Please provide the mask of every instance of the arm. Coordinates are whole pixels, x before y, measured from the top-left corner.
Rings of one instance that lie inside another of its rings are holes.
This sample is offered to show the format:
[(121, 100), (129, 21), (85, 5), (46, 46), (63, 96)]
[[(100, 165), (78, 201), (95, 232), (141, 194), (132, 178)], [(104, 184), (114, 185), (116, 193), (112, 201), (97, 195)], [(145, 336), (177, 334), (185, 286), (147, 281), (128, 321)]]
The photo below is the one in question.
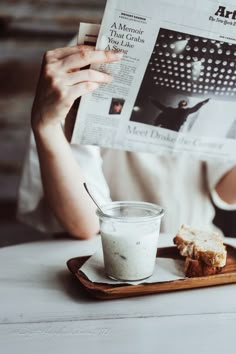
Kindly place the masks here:
[(92, 91), (98, 87), (100, 83), (107, 83), (111, 81), (110, 75), (89, 69), (80, 71), (81, 68), (92, 63), (99, 63), (117, 61), (122, 57), (118, 54), (113, 52), (96, 51), (88, 46), (76, 46), (72, 47), (62, 48), (47, 52), (44, 59), (33, 105), (32, 112), (31, 123), (35, 138), (39, 158), (41, 174), (45, 197), (48, 204), (57, 218), (66, 230), (77, 238), (87, 238), (96, 233), (99, 229), (98, 219), (95, 214), (95, 207), (84, 189), (83, 184), (84, 180), (83, 173), (73, 155), (69, 144), (62, 130), (61, 125), (71, 108), (75, 100), (82, 95)]
[(151, 96), (149, 96), (149, 100), (158, 108), (162, 111), (166, 111), (165, 110), (167, 107), (162, 104), (156, 99)]
[(216, 191), (222, 200), (229, 204), (235, 204), (236, 202), (236, 166), (235, 166), (228, 172), (223, 176), (216, 186)]
[(205, 100), (201, 102), (200, 102), (191, 108), (189, 108), (189, 114), (193, 113), (199, 110), (202, 106), (208, 102), (209, 102), (209, 99), (207, 99)]

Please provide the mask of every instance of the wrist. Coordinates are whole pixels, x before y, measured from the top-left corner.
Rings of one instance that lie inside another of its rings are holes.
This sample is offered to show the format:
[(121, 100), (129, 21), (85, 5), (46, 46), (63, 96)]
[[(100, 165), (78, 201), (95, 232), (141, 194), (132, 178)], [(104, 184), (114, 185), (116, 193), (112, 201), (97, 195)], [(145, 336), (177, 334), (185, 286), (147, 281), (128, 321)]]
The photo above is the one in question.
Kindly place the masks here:
[(47, 125), (42, 125), (32, 126), (32, 130), (35, 138), (36, 144), (39, 148), (39, 146), (46, 148), (48, 150), (54, 150), (58, 148), (66, 142), (67, 143), (68, 143), (65, 137), (61, 124), (49, 124)]
[(36, 137), (43, 138), (51, 137), (57, 134), (59, 134), (63, 133), (63, 129), (61, 124), (60, 123), (48, 124), (36, 123), (38, 124), (31, 124), (31, 127), (33, 132)]

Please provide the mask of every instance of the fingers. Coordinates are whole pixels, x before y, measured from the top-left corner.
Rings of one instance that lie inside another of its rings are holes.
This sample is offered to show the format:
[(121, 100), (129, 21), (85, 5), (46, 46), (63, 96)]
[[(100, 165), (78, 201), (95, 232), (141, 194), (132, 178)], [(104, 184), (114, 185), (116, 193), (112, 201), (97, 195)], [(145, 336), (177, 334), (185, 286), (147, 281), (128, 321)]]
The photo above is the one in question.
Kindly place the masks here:
[(51, 50), (50, 50), (45, 53), (45, 58), (49, 60), (48, 61), (52, 60), (50, 61), (60, 60), (67, 57), (68, 56), (78, 53), (83, 50), (84, 51), (93, 51), (96, 49), (92, 46), (84, 45), (76, 45), (74, 46), (64, 47)]
[(84, 82), (86, 81), (86, 82), (90, 81), (91, 82), (104, 83), (108, 83), (112, 82), (112, 76), (105, 73), (101, 72), (91, 69), (86, 69), (88, 70), (83, 70), (70, 73), (67, 74), (66, 79), (68, 85), (73, 85)]
[(71, 71), (82, 68), (86, 66), (91, 64), (108, 63), (118, 61), (122, 58), (123, 54), (119, 52), (109, 51), (104, 51), (98, 50), (94, 51), (90, 50), (85, 50), (83, 49), (76, 53), (68, 56), (63, 59), (62, 60), (61, 65), (64, 70), (68, 72)]
[(43, 106), (43, 111), (48, 113), (42, 113), (41, 116), (46, 116), (47, 120), (50, 112), (50, 119), (57, 121), (62, 119), (69, 110), (75, 99), (98, 88), (101, 83), (108, 83), (112, 81), (112, 77), (108, 74), (91, 69), (81, 70), (79, 69), (83, 67), (95, 63), (107, 63), (121, 60), (122, 54), (111, 51), (99, 51), (89, 46), (75, 46), (73, 47), (61, 48), (49, 51), (45, 54), (38, 86), (36, 102), (37, 111), (41, 109), (40, 107)]
[(99, 83), (93, 82), (83, 82), (77, 85), (71, 86), (68, 90), (69, 95), (72, 101), (73, 101), (79, 97), (80, 97), (83, 95), (93, 91), (99, 87)]

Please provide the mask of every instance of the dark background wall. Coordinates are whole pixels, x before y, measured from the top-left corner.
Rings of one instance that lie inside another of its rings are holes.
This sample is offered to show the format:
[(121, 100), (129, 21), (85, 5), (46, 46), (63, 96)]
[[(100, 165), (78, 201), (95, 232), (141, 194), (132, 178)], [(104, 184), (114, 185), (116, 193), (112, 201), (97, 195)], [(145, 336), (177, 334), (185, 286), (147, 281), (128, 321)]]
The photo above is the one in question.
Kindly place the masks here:
[[(15, 219), (15, 210), (19, 178), (26, 145), (29, 126), (31, 105), (43, 54), (46, 50), (66, 45), (71, 38), (76, 34), (80, 22), (100, 23), (105, 3), (105, 0), (17, 0), (1, 0), (0, 5), (0, 245), (4, 245), (46, 237), (18, 223)], [(217, 223), (229, 234), (233, 235), (235, 227), (235, 213), (223, 213), (217, 210)]]

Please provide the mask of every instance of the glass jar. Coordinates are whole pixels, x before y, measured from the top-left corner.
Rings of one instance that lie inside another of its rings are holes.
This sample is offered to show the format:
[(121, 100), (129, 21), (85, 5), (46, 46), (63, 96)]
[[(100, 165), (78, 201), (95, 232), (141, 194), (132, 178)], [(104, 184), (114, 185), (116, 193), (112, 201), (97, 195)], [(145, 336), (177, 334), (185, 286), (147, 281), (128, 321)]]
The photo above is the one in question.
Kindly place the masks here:
[(96, 211), (100, 221), (100, 228), (103, 252), (105, 272), (107, 276), (113, 279), (127, 281), (132, 281), (144, 279), (150, 277), (154, 271), (157, 247), (160, 230), (161, 219), (164, 213), (163, 208), (158, 205), (144, 202), (128, 201), (112, 202), (102, 206), (103, 213), (99, 210)]

